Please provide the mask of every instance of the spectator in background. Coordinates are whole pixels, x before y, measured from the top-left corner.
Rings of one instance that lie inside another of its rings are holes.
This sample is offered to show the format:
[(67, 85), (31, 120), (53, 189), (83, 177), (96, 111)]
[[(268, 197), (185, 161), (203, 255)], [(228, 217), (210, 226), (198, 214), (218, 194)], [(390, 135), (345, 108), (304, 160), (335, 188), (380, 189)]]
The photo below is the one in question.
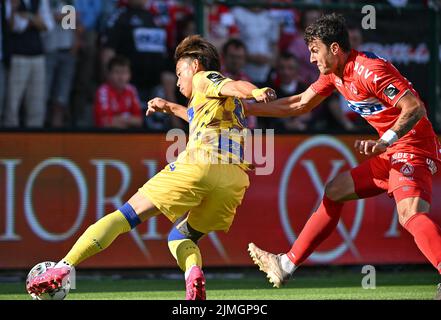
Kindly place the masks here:
[[(192, 35), (196, 33), (196, 28), (194, 14), (192, 5), (184, 1), (168, 0), (152, 0), (148, 2), (148, 10), (153, 14), (156, 25), (165, 29), (167, 33), (167, 45), (170, 55), (173, 56), (176, 46), (185, 38), (179, 39), (179, 38), (183, 33), (187, 33), (188, 35)], [(189, 28), (189, 30), (182, 30), (182, 28)]]
[(250, 78), (243, 70), (246, 64), (247, 54), (247, 50), (245, 45), (243, 41), (238, 39), (232, 38), (225, 43), (222, 48), (222, 74), (229, 78), (235, 80), (239, 80), (250, 81)]
[(109, 21), (111, 17), (115, 15), (115, 13), (121, 5), (120, 1), (118, 0), (97, 0), (101, 2), (101, 11), (99, 24), (98, 29), (98, 33), (100, 34), (104, 33), (107, 28), (108, 22)]
[(239, 30), (237, 25), (233, 14), (228, 6), (221, 4), (213, 4), (208, 7), (208, 24), (206, 29), (207, 39), (211, 43), (219, 50), (221, 49), (223, 45), (227, 40), (231, 38), (235, 38), (239, 36)]
[(236, 7), (232, 11), (239, 29), (240, 38), (246, 45), (248, 52), (247, 64), (244, 69), (255, 85), (259, 87), (264, 86), (268, 77), (273, 62), (273, 58), (277, 56), (277, 45), (279, 38), (279, 27), (276, 22), (271, 16), (270, 11), (259, 8), (245, 9), (247, 8)]
[[(280, 36), (278, 46), (279, 52), (286, 52), (291, 42), (297, 37), (298, 29), (297, 25), (300, 18), (299, 10), (294, 8), (272, 8), (270, 11), (273, 18), (277, 23), (280, 27)], [(293, 0), (272, 0), (269, 2), (286, 3), (291, 3)]]
[[(222, 66), (221, 73), (225, 76), (234, 80), (239, 80), (250, 81), (250, 79), (247, 75), (243, 70), (246, 63), (247, 53), (246, 46), (241, 40), (233, 38), (227, 41), (224, 45), (222, 49)], [(248, 116), (247, 119), (247, 127), (250, 129), (255, 129), (257, 126), (257, 118), (254, 116)]]
[[(109, 22), (108, 28), (102, 40), (103, 42), (102, 63), (107, 64), (114, 55), (121, 55), (125, 56), (130, 60), (132, 67), (133, 83), (139, 92), (144, 109), (146, 109), (145, 102), (157, 96), (163, 97), (170, 101), (176, 101), (175, 91), (176, 85), (176, 78), (172, 70), (174, 69), (172, 61), (168, 59), (167, 50), (167, 40), (166, 31), (155, 24), (153, 15), (145, 9), (148, 2), (147, 0), (129, 0), (127, 8), (122, 8)], [(171, 126), (171, 117), (165, 114), (158, 113), (155, 117), (149, 117), (147, 125), (152, 129), (159, 130), (164, 130)]]
[[(299, 67), (296, 58), (291, 53), (283, 53), (279, 56), (275, 72), (270, 75), (269, 86), (271, 87), (276, 91), (278, 98), (281, 98), (295, 95), (304, 92), (307, 88), (307, 86), (299, 80)], [(264, 127), (276, 128), (291, 131), (305, 131), (311, 118), (311, 114), (306, 114), (301, 116), (284, 119), (266, 118), (261, 118), (265, 121)]]
[(115, 128), (119, 129), (136, 128), (142, 127), (142, 113), (136, 88), (129, 84), (131, 76), (130, 63), (126, 58), (116, 56), (110, 60), (108, 65), (107, 82), (99, 87), (96, 93), (94, 111), (95, 109), (95, 126), (101, 128)]
[(87, 127), (93, 125), (93, 118), (92, 109), (94, 93), (98, 82), (98, 66), (97, 62), (98, 32), (100, 25), (100, 21), (103, 10), (103, 3), (111, 3), (112, 0), (74, 0), (74, 4), (78, 17), (77, 25), (78, 31), (78, 47), (76, 68), (74, 82), (72, 108), (75, 124), (82, 127)]
[(195, 20), (196, 20), (194, 16), (192, 15), (188, 15), (184, 17), (177, 21), (176, 26), (176, 38), (175, 36), (176, 41), (173, 44), (172, 48), (173, 53), (178, 44), (182, 42), (187, 36), (194, 35), (197, 33), (197, 28)]
[(26, 111), (26, 115), (24, 123), (26, 127), (43, 127), (46, 110), (46, 64), (41, 32), (53, 30), (54, 24), (54, 20), (50, 9), (48, 0), (11, 0), (12, 15), (11, 16), (11, 27), (12, 31), (11, 36), (11, 68), (8, 83), (7, 104), (5, 112), (5, 127), (17, 127), (20, 125), (19, 110), (24, 96), (24, 104)]
[(310, 63), (310, 53), (306, 44), (304, 40), (304, 32), (305, 28), (317, 20), (322, 14), (322, 12), (318, 10), (307, 10), (301, 13), (300, 24), (296, 36), (291, 39), (291, 43), (288, 47), (287, 51), (295, 56), (299, 64), (299, 70), (300, 80), (307, 85), (312, 84), (318, 78), (319, 74), (318, 70), (315, 65)]
[(77, 44), (77, 40), (76, 31), (72, 29), (64, 29), (61, 24), (65, 15), (62, 12), (62, 7), (68, 5), (73, 5), (72, 1), (66, 0), (50, 0), (50, 4), (55, 22), (55, 28), (44, 35), (44, 40), (46, 52), (47, 86), (47, 93), (48, 111), (51, 126), (55, 128), (65, 127), (65, 118), (69, 113), (69, 103), (73, 79), (75, 71)]
[(1, 1), (0, 4), (0, 128), (2, 125), (3, 121), (2, 121), (5, 103), (6, 101), (5, 97), (7, 74), (8, 52), (8, 21), (10, 14), (10, 1)]

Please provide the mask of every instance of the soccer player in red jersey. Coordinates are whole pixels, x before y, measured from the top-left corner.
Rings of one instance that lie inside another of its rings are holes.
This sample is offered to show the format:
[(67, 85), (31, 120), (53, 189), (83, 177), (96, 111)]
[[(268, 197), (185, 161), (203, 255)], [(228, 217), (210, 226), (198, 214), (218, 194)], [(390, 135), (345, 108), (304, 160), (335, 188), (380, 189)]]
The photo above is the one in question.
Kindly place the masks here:
[[(252, 258), (268, 276), (270, 281), (278, 288), (288, 280), (297, 267), (301, 265), (308, 257), (334, 230), (338, 224), (344, 203), (350, 200), (367, 198), (386, 192), (395, 199), (400, 223), (413, 237), (418, 247), (436, 269), (441, 274), (441, 229), (432, 219), (429, 213), (432, 197), (432, 176), (436, 173), (441, 162), (441, 146), (426, 114), (425, 106), (411, 84), (392, 64), (370, 52), (359, 52), (350, 48), (347, 30), (343, 16), (332, 14), (323, 16), (305, 30), (305, 40), (310, 51), (310, 61), (320, 69), (320, 78), (301, 94), (263, 104), (247, 105), (247, 112), (252, 115), (274, 117), (297, 116), (308, 112), (318, 105), (336, 89), (348, 100), (350, 108), (366, 119), (376, 130), (381, 138), (377, 140), (366, 140), (356, 141), (355, 149), (371, 158), (350, 171), (341, 173), (327, 184), (321, 205), (311, 217), (288, 253), (276, 255), (264, 251), (252, 244), (248, 246)], [(437, 294), (441, 299), (441, 288)]]

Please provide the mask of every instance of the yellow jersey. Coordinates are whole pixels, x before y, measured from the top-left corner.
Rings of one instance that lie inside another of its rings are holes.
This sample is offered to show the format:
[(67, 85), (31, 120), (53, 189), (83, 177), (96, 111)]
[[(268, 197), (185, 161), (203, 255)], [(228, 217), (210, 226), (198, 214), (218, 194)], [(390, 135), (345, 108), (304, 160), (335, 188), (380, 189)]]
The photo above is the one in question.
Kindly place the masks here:
[(189, 131), (189, 139), (186, 150), (186, 156), (190, 156), (195, 162), (202, 162), (208, 160), (212, 163), (231, 164), (236, 164), (245, 170), (249, 170), (251, 165), (245, 162), (245, 141), (248, 133), (246, 119), (242, 102), (239, 98), (222, 96), (220, 91), (224, 85), (234, 80), (225, 77), (218, 72), (208, 71), (202, 71), (193, 76), (193, 82), (192, 95), (188, 105)]

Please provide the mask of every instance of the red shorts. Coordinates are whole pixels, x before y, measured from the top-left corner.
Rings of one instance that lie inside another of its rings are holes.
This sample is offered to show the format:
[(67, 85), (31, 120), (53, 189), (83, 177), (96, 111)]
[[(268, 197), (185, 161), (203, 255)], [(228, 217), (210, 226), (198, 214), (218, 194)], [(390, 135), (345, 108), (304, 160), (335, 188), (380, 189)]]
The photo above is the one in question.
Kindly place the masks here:
[(432, 199), (432, 177), (437, 171), (437, 166), (436, 162), (426, 157), (409, 153), (397, 152), (391, 155), (384, 153), (368, 160), (351, 170), (351, 174), (355, 185), (355, 192), (361, 198), (368, 198), (385, 192), (394, 197), (397, 203), (404, 199), (416, 197), (419, 197), (426, 201), (430, 204)]

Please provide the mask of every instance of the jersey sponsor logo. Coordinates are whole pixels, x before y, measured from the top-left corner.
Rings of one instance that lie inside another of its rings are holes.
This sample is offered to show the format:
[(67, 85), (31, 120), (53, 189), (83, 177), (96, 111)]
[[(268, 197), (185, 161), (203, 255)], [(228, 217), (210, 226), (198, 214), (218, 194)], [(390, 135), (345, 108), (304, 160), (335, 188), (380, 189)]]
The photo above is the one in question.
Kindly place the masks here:
[(166, 53), (166, 31), (158, 28), (137, 28), (133, 30), (134, 41), (135, 47), (138, 52), (149, 53)]
[(358, 75), (363, 77), (367, 80), (372, 78), (372, 81), (374, 84), (382, 78), (377, 75), (372, 71), (363, 65), (358, 62), (355, 62), (355, 65), (354, 70)]
[(385, 90), (384, 89), (384, 93), (390, 100), (394, 100), (394, 99), (400, 92), (393, 84), (389, 84), (391, 85), (387, 86)]
[(394, 165), (398, 163), (406, 163), (410, 160), (412, 160), (415, 156), (414, 154), (408, 153), (399, 152), (394, 154), (393, 154), (391, 158), (391, 164)]
[(212, 72), (214, 73), (212, 73), (208, 74), (207, 77), (209, 80), (213, 82), (216, 86), (220, 84), (220, 83), (226, 79), (226, 78), (221, 75), (221, 74)]
[(384, 105), (380, 103), (378, 99), (367, 99), (367, 100), (359, 102), (353, 101), (348, 101), (348, 107), (353, 111), (359, 114), (364, 117), (376, 114), (386, 109)]
[(409, 177), (413, 176), (413, 175), (415, 171), (414, 166), (409, 163), (405, 163), (402, 167), (400, 171), (404, 176)]
[(414, 159), (415, 157), (415, 155), (411, 153), (402, 152), (398, 152), (394, 154), (393, 153), (392, 158), (393, 160), (400, 159)]

